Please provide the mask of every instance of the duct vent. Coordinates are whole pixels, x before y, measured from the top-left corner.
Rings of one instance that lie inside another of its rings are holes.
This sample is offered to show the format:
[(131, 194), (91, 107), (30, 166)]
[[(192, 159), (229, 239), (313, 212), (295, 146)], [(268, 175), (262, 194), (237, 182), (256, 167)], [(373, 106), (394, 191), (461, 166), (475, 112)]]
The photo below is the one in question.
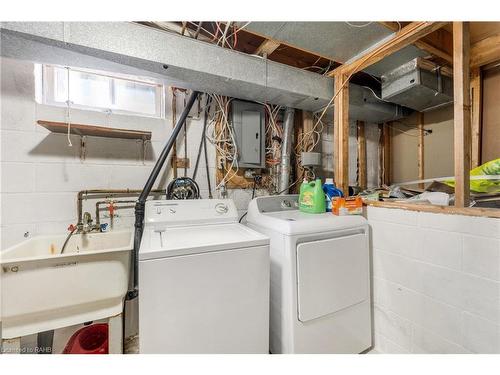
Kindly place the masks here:
[(423, 111), (433, 109), (453, 102), (453, 87), (452, 72), (447, 68), (439, 66), (427, 60), (418, 57), (387, 73), (382, 76), (382, 99), (405, 106), (418, 111)]

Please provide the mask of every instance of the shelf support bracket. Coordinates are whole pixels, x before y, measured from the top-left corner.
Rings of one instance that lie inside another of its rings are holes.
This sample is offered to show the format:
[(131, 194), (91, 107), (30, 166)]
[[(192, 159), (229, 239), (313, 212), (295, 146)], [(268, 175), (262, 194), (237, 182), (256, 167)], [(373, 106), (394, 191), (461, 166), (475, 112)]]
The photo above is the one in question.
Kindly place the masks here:
[(87, 150), (86, 147), (87, 140), (87, 136), (80, 136), (80, 161), (83, 162), (85, 161), (86, 157)]

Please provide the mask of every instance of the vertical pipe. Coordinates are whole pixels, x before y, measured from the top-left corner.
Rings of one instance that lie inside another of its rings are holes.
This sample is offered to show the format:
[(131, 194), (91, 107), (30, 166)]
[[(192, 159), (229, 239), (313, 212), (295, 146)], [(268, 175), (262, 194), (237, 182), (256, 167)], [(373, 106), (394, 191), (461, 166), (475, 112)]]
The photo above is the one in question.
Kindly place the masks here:
[(170, 152), (175, 144), (178, 135), (199, 93), (198, 91), (193, 91), (187, 102), (187, 103), (164, 148), (159, 156), (153, 169), (135, 205), (135, 219), (134, 246), (132, 255), (132, 259), (134, 270), (133, 281), (134, 279), (134, 288), (128, 292), (127, 299), (134, 299), (138, 294), (138, 254), (143, 232), (143, 227), (145, 203), (148, 196), (151, 191), (154, 184), (167, 159)]
[(294, 124), (294, 114), (295, 110), (292, 108), (286, 108), (284, 120), (283, 139), (281, 161), (280, 186), (278, 191), (282, 194), (288, 194), (289, 180), (290, 176), (291, 154), (291, 146), (292, 136)]

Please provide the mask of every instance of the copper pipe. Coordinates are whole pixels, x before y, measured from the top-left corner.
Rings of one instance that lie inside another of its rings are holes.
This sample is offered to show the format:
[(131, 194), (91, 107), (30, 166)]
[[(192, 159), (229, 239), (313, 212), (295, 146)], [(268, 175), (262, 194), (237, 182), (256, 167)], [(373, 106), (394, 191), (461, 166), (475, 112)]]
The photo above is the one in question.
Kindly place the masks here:
[(95, 212), (96, 214), (95, 225), (96, 229), (100, 230), (100, 205), (107, 204), (124, 204), (126, 203), (130, 205), (130, 204), (134, 204), (137, 202), (134, 200), (119, 200), (117, 201), (112, 201), (114, 202), (106, 201), (100, 201), (96, 202), (96, 208)]
[[(143, 190), (137, 189), (94, 189), (90, 190), (83, 190), (77, 193), (77, 214), (78, 218), (77, 223), (77, 227), (81, 228), (83, 224), (82, 216), (83, 218), (82, 205), (83, 199), (87, 199), (89, 195), (96, 197), (94, 198), (101, 197), (128, 196), (139, 196)], [(166, 196), (166, 189), (156, 189), (151, 191), (151, 193), (158, 193)]]

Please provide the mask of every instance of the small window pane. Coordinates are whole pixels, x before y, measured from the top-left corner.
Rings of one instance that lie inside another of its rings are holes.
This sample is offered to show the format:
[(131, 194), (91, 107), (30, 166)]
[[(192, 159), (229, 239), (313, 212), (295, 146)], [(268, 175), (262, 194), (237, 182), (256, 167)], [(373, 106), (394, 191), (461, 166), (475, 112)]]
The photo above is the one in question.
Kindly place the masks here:
[(111, 91), (110, 89), (111, 79), (107, 77), (81, 72), (75, 71), (70, 71), (70, 99), (74, 104), (92, 107), (109, 108), (111, 107)]
[(155, 115), (157, 111), (156, 94), (156, 86), (130, 81), (115, 79), (113, 108), (116, 109), (142, 113), (146, 114)]
[(73, 106), (77, 108), (103, 111), (106, 110), (158, 117), (163, 117), (162, 110), (162, 84), (143, 82), (116, 76), (106, 73), (83, 71), (70, 68), (44, 65), (43, 70), (43, 102), (47, 104), (66, 105), (68, 98)]

